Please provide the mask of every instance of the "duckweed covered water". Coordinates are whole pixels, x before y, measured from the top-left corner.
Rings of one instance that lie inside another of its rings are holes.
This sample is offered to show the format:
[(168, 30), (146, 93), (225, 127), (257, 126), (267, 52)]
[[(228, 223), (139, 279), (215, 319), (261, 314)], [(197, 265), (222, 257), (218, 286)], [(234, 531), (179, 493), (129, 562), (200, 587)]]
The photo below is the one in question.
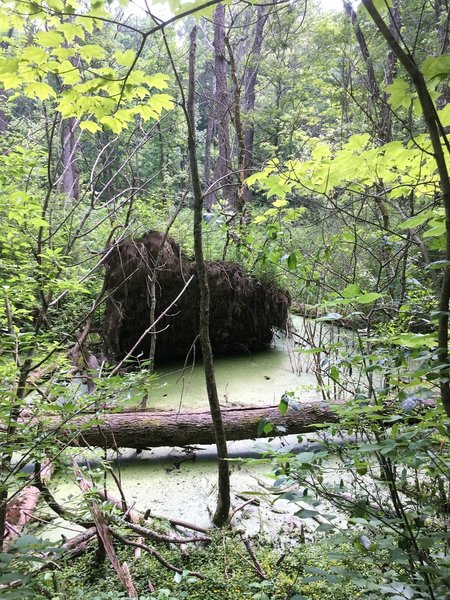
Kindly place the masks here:
[[(140, 454), (128, 449), (117, 455), (109, 453), (128, 501), (141, 511), (149, 510), (155, 515), (185, 520), (206, 527), (211, 524), (211, 516), (215, 509), (217, 477), (215, 446), (202, 446), (195, 449), (161, 448), (145, 451)], [(293, 392), (300, 403), (322, 400), (312, 368), (299, 361), (299, 355), (292, 351), (292, 342), (279, 336), (273, 348), (257, 354), (216, 358), (215, 364), (219, 396), (222, 407), (277, 405), (285, 391)], [(253, 492), (258, 503), (248, 506), (237, 514), (236, 519), (248, 533), (279, 534), (282, 529), (300, 527), (302, 521), (293, 515), (299, 507), (289, 502), (276, 500), (266, 492), (265, 488), (273, 483), (269, 464), (247, 464), (240, 462), (231, 462), (231, 480), (234, 508), (242, 505), (249, 496), (245, 492)], [(159, 368), (158, 381), (151, 387), (147, 407), (152, 408), (183, 411), (208, 408), (208, 403), (201, 360), (189, 364), (171, 363)], [(256, 456), (262, 445), (254, 440), (229, 442), (230, 458)], [(61, 500), (72, 497), (75, 504), (80, 496), (79, 488), (71, 481), (59, 480), (56, 484), (56, 496)], [(66, 524), (59, 521), (48, 532), (53, 539), (60, 537)], [(296, 443), (296, 436), (289, 436), (288, 440), (274, 440), (272, 444)], [(101, 455), (97, 453), (84, 454), (84, 460), (96, 460)], [(110, 477), (108, 485), (117, 495), (117, 488)], [(296, 328), (303, 324), (297, 318)]]

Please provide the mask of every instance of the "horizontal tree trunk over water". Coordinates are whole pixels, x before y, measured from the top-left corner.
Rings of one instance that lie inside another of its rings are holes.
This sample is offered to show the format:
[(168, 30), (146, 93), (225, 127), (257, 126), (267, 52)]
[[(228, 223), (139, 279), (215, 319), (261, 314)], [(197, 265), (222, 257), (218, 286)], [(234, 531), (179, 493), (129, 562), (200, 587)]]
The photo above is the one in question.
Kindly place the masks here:
[[(144, 448), (167, 446), (183, 446), (199, 444), (211, 444), (215, 442), (213, 427), (209, 411), (182, 413), (149, 410), (144, 412), (135, 412), (108, 414), (103, 415), (101, 424), (89, 426), (89, 421), (92, 417), (87, 416), (76, 418), (72, 424), (83, 429), (77, 437), (62, 430), (58, 434), (59, 439), (73, 446), (86, 446)], [(276, 426), (282, 426), (284, 434), (297, 434), (311, 432), (317, 429), (318, 424), (337, 421), (337, 417), (330, 407), (320, 403), (300, 404), (300, 410), (289, 409), (286, 415), (280, 415), (277, 406), (222, 409), (227, 441), (258, 438), (258, 426), (263, 418)], [(53, 427), (57, 429), (58, 425), (55, 419)]]

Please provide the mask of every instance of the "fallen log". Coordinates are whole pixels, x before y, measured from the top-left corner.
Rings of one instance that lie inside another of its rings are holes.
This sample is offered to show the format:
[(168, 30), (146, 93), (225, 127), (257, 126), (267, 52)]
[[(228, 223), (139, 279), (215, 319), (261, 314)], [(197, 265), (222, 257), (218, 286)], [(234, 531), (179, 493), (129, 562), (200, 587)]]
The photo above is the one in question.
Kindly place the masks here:
[[(213, 444), (215, 440), (211, 417), (209, 411), (197, 412), (149, 411), (144, 412), (112, 413), (102, 415), (100, 424), (97, 420), (94, 425), (88, 424), (93, 416), (87, 415), (72, 420), (70, 431), (61, 426), (56, 417), (50, 421), (50, 429), (57, 430), (58, 439), (69, 445), (76, 446), (114, 448), (124, 447), (141, 449), (164, 446), (186, 446), (200, 444)], [(301, 404), (299, 410), (289, 409), (285, 415), (281, 415), (277, 406), (223, 409), (222, 412), (227, 440), (245, 440), (265, 436), (258, 433), (258, 427), (262, 420), (272, 423), (274, 427), (269, 433), (273, 436), (278, 429), (284, 434), (297, 434), (311, 432), (317, 430), (317, 425), (330, 422), (337, 422), (337, 416), (329, 406), (318, 402)], [(80, 430), (75, 435), (73, 430)]]

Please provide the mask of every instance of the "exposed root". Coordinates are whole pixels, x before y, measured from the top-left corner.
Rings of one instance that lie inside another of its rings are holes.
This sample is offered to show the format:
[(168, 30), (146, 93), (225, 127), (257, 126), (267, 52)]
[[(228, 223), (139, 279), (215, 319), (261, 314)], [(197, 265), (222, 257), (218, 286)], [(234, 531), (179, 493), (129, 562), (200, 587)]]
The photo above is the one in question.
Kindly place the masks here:
[[(155, 296), (151, 300), (156, 303), (155, 320), (164, 315), (158, 322), (155, 360), (159, 361), (186, 356), (195, 342), (198, 331), (198, 314), (199, 294), (194, 263), (185, 256), (176, 242), (170, 238), (165, 239), (162, 233), (151, 231), (139, 239), (123, 241), (110, 251), (106, 260), (105, 288), (109, 294), (105, 309), (104, 326), (104, 336), (107, 352), (110, 358), (120, 362), (133, 349), (131, 355), (135, 358), (148, 358), (151, 344), (150, 293), (148, 282), (156, 279)], [(207, 263), (208, 282), (210, 289), (210, 327), (211, 343), (215, 354), (229, 354), (262, 350), (271, 343), (274, 329), (284, 330), (287, 324), (290, 299), (288, 293), (281, 290), (274, 283), (258, 279), (247, 273), (236, 263), (221, 261)], [(186, 287), (187, 280), (194, 276), (192, 284)], [(178, 295), (186, 286), (184, 293), (177, 299)]]

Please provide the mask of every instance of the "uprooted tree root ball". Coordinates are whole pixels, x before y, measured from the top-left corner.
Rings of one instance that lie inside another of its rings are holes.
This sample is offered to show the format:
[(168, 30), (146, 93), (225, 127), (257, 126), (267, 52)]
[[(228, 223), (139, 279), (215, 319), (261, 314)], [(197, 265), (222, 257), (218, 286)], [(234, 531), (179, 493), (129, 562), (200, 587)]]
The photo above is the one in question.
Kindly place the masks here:
[[(199, 291), (195, 275), (195, 264), (186, 257), (176, 242), (155, 231), (150, 231), (141, 238), (122, 241), (109, 253), (105, 263), (106, 270), (105, 281), (108, 298), (106, 305), (103, 330), (107, 354), (111, 359), (120, 360), (127, 356), (149, 358), (151, 334), (150, 309), (153, 300), (155, 308), (156, 326), (157, 338), (155, 360), (159, 361), (185, 357), (196, 343), (198, 324)], [(210, 291), (210, 336), (214, 354), (229, 354), (262, 350), (268, 347), (272, 341), (274, 329), (284, 330), (287, 326), (290, 297), (287, 292), (279, 289), (275, 283), (258, 279), (247, 273), (236, 263), (221, 261), (212, 261), (207, 264), (208, 279)], [(152, 301), (152, 281), (155, 293)]]

